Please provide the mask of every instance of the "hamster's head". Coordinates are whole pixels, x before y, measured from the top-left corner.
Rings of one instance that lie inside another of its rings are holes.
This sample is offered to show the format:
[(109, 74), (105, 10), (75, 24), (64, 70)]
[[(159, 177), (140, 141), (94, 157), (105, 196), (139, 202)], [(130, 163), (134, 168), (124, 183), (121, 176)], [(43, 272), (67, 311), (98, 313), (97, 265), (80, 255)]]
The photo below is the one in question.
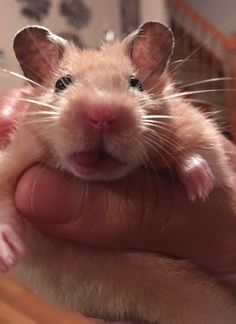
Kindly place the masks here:
[[(171, 31), (164, 25), (154, 22), (147, 22), (136, 31), (120, 42), (102, 46), (99, 50), (79, 49), (74, 45), (55, 35), (45, 28), (34, 26), (27, 27), (19, 32), (14, 38), (14, 50), (25, 76), (35, 88), (29, 106), (26, 118), (37, 133), (46, 142), (56, 166), (68, 171), (81, 178), (88, 180), (109, 180), (123, 177), (134, 169), (149, 163), (152, 154), (162, 145), (166, 128), (161, 124), (167, 116), (162, 100), (163, 74), (168, 64), (173, 48), (173, 37)], [(156, 116), (163, 117), (160, 122)]]

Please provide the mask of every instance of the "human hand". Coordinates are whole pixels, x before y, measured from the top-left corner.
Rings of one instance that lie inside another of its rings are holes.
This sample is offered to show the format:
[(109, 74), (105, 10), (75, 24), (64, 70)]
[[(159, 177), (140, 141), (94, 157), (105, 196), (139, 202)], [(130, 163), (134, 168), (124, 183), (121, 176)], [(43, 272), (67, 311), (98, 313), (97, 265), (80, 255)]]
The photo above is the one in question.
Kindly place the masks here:
[(23, 100), (30, 92), (30, 87), (26, 87), (18, 90), (10, 90), (6, 92), (0, 96), (0, 148), (2, 148), (8, 144), (10, 139), (10, 136), (14, 130), (17, 122), (20, 122), (20, 120), (26, 107)]
[(210, 196), (206, 203), (194, 202), (190, 201), (183, 186), (177, 182), (173, 182), (168, 176), (163, 174), (161, 179), (157, 176), (149, 174), (143, 170), (135, 174), (130, 175), (127, 179), (113, 183), (86, 183), (75, 180), (71, 181), (70, 177), (45, 167), (35, 166), (25, 173), (19, 182), (16, 193), (16, 203), (21, 213), (48, 235), (97, 247), (124, 248), (131, 248), (159, 252), (188, 259), (225, 280), (236, 273), (236, 238), (235, 234), (236, 224), (236, 218), (231, 211), (227, 195), (221, 190), (215, 190)]

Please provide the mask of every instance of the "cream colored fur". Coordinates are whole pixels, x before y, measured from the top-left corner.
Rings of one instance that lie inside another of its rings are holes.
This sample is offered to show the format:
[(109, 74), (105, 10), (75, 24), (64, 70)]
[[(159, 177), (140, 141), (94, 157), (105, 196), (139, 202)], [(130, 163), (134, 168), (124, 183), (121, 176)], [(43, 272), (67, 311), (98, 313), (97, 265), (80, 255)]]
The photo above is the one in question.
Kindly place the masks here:
[[(13, 136), (11, 145), (0, 154), (0, 225), (6, 224), (25, 223), (26, 231), (25, 241), (29, 250), (29, 260), (20, 262), (14, 272), (31, 287), (51, 302), (70, 307), (76, 311), (92, 316), (115, 320), (123, 319), (162, 324), (234, 324), (236, 320), (236, 308), (235, 301), (231, 295), (211, 278), (195, 267), (184, 261), (176, 261), (157, 255), (139, 252), (112, 250), (93, 249), (47, 238), (24, 222), (14, 207), (14, 192), (17, 178), (22, 171), (37, 161), (41, 161), (55, 168), (60, 168), (73, 173), (66, 158), (75, 150), (92, 149), (97, 141), (85, 138), (83, 132), (83, 117), (89, 104), (108, 101), (116, 107), (127, 110), (127, 116), (132, 122), (132, 127), (128, 129), (126, 134), (119, 137), (106, 138), (104, 145), (109, 154), (125, 163), (127, 167), (110, 174), (110, 179), (124, 176), (135, 168), (141, 166), (143, 161), (140, 157), (148, 152), (151, 158), (157, 153), (142, 143), (142, 134), (149, 131), (142, 122), (142, 116), (155, 114), (171, 116), (177, 118), (164, 120), (164, 128), (157, 130), (156, 142), (161, 145), (160, 151), (174, 169), (186, 154), (199, 153), (206, 159), (212, 170), (216, 184), (222, 187), (229, 187), (230, 171), (221, 142), (220, 135), (214, 125), (193, 108), (180, 100), (167, 99), (172, 93), (165, 93), (168, 84), (166, 80), (144, 79), (144, 86), (154, 91), (139, 93), (129, 88), (127, 84), (128, 77), (136, 72), (122, 44), (118, 43), (107, 47), (99, 51), (79, 51), (72, 45), (68, 46), (58, 68), (51, 78), (44, 85), (46, 89), (36, 88), (33, 93), (33, 98), (47, 105), (30, 104), (26, 116)], [(54, 95), (55, 82), (58, 78), (71, 72), (75, 79), (74, 84), (64, 94)], [(49, 128), (37, 115), (30, 115), (34, 112), (52, 110), (57, 113)], [(170, 147), (162, 139), (163, 135), (176, 145)], [(160, 158), (160, 168), (164, 161)]]

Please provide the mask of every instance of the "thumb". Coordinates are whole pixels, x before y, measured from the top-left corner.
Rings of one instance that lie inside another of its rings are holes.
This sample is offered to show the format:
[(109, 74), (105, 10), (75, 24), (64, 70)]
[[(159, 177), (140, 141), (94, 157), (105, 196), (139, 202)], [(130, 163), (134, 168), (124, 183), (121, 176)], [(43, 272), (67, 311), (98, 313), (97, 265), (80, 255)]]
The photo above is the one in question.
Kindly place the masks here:
[(28, 170), (19, 181), (16, 192), (16, 201), (17, 207), (24, 216), (32, 223), (41, 229), (46, 234), (68, 240), (73, 241), (81, 242), (89, 245), (119, 247), (133, 245), (133, 240), (137, 241), (137, 236), (142, 237), (147, 231), (146, 227), (150, 226), (155, 227), (155, 237), (157, 239), (168, 211), (169, 201), (170, 194), (165, 195), (163, 191), (165, 186), (158, 185), (159, 178), (144, 172), (137, 173), (128, 177), (120, 181), (113, 182), (97, 182), (89, 183), (76, 180), (68, 175), (37, 165)]

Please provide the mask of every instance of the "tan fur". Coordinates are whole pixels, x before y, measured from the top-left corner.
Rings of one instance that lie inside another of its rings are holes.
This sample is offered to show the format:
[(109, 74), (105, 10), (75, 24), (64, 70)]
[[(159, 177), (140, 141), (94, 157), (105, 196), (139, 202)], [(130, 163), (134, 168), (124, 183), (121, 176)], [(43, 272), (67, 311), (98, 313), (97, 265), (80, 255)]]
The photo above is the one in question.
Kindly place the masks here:
[(210, 119), (208, 119), (195, 108), (188, 103), (185, 103), (180, 100), (170, 100), (169, 105), (169, 112), (171, 116), (177, 117), (171, 121), (173, 129), (174, 138), (179, 146), (179, 152), (176, 152), (177, 160), (182, 158), (186, 154), (190, 154), (199, 153), (205, 158), (211, 168), (212, 171), (215, 178), (215, 185), (219, 187), (224, 187), (225, 189), (229, 189), (231, 185), (230, 180), (232, 173), (232, 171), (229, 166), (227, 157), (226, 156), (224, 150), (222, 138), (217, 128)]
[[(14, 214), (14, 218), (21, 222), (21, 218), (17, 213), (14, 206), (14, 191), (16, 179), (25, 168), (37, 161), (42, 161), (54, 167), (59, 167), (80, 177), (69, 165), (67, 156), (78, 150), (91, 149), (97, 145), (93, 137), (86, 137), (83, 131), (83, 115), (89, 104), (109, 102), (117, 109), (124, 109), (131, 124), (124, 134), (114, 135), (104, 140), (105, 149), (114, 157), (123, 162), (123, 166), (111, 173), (108, 177), (99, 173), (98, 180), (122, 177), (136, 168), (143, 165), (143, 159), (139, 157), (148, 154), (151, 158), (157, 152), (142, 142), (142, 135), (149, 132), (142, 121), (142, 116), (155, 114), (176, 117), (175, 119), (163, 120), (166, 127), (159, 130), (155, 141), (161, 146), (160, 151), (174, 168), (176, 163), (181, 163), (181, 159), (184, 154), (199, 153), (205, 157), (210, 165), (218, 185), (227, 187), (230, 170), (221, 144), (220, 135), (214, 125), (188, 104), (178, 100), (165, 99), (168, 84), (166, 80), (158, 81), (153, 78), (144, 81), (152, 91), (141, 93), (129, 89), (127, 82), (129, 76), (136, 72), (121, 43), (117, 43), (106, 47), (100, 51), (80, 51), (71, 44), (67, 47), (59, 67), (54, 74), (44, 85), (48, 89), (35, 88), (32, 98), (43, 103), (51, 104), (57, 108), (57, 114), (54, 120), (45, 126), (44, 120), (31, 113), (39, 111), (51, 111), (53, 108), (30, 104), (25, 119), (14, 134), (12, 144), (0, 155), (1, 203), (0, 220)], [(19, 264), (15, 271), (19, 277), (50, 301), (72, 308), (87, 315), (101, 317), (105, 319), (120, 320), (124, 319), (163, 324), (234, 324), (236, 316), (236, 308), (234, 299), (211, 278), (195, 267), (184, 261), (176, 261), (152, 254), (118, 250), (114, 251), (89, 248), (49, 239), (34, 230), (29, 224), (25, 224), (27, 236), (25, 240), (29, 249), (30, 259)], [(74, 83), (63, 94), (54, 95), (55, 82), (58, 78), (69, 73), (74, 76)], [(163, 136), (176, 144), (175, 150), (162, 140)], [(163, 167), (163, 161), (160, 157), (160, 167)], [(154, 87), (157, 82), (160, 87)], [(173, 156), (167, 155), (166, 150)]]
[(50, 302), (69, 307), (84, 314), (110, 320), (131, 320), (151, 323), (172, 324), (207, 324), (211, 323), (218, 324), (234, 324), (236, 311), (234, 302), (229, 294), (221, 288), (210, 278), (199, 270), (184, 261), (175, 261), (153, 254), (132, 252), (101, 250), (92, 249), (76, 245), (72, 245), (48, 239), (30, 230), (28, 240), (30, 247), (31, 258), (18, 266), (17, 271), (18, 276)]

